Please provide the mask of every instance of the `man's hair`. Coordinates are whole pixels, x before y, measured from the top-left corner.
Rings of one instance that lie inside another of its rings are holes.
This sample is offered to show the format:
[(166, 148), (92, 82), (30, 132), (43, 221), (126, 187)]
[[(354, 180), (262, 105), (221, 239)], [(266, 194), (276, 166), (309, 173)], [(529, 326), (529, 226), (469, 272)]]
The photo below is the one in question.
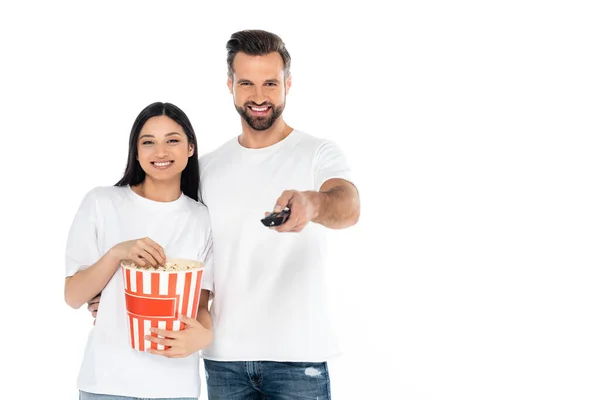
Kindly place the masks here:
[(233, 80), (233, 61), (235, 56), (239, 51), (249, 55), (266, 55), (273, 52), (278, 52), (282, 58), (284, 66), (284, 75), (286, 79), (290, 75), (291, 58), (282, 39), (277, 35), (273, 33), (261, 30), (243, 30), (232, 34), (226, 45), (227, 51), (228, 76)]

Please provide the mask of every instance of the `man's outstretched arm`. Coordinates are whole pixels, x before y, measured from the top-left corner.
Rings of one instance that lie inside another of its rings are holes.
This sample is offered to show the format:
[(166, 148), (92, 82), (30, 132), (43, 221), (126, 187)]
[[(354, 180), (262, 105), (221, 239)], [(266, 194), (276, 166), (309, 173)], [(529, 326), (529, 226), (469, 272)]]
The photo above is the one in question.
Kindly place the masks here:
[(360, 203), (358, 191), (354, 185), (347, 180), (336, 178), (325, 181), (319, 191), (302, 191), (288, 190), (284, 191), (277, 201), (273, 211), (278, 212), (289, 206), (291, 212), (288, 220), (280, 226), (271, 228), (280, 232), (300, 232), (311, 221), (332, 229), (344, 229), (357, 223), (360, 215)]

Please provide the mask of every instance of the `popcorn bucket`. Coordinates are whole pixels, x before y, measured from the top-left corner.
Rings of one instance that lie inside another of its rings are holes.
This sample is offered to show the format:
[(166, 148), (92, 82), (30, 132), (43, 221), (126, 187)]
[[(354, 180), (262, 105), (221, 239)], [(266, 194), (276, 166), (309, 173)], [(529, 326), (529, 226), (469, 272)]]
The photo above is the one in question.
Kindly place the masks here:
[(150, 328), (164, 329), (172, 331), (185, 330), (185, 325), (178, 320), (178, 315), (182, 314), (192, 318), (196, 318), (198, 308), (204, 264), (198, 261), (183, 259), (172, 259), (168, 258), (166, 265), (172, 268), (172, 264), (179, 269), (162, 271), (141, 268), (132, 263), (121, 262), (121, 268), (123, 273), (125, 296), (131, 347), (136, 350), (145, 351), (150, 348), (161, 350), (171, 348), (144, 339), (144, 335), (151, 335)]

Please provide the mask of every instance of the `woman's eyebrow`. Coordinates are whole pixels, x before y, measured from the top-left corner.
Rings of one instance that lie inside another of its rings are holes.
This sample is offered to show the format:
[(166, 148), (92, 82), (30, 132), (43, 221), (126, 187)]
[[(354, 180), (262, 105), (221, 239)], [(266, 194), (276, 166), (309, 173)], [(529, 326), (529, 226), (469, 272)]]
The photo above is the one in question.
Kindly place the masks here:
[[(140, 139), (148, 137), (149, 138), (154, 138), (156, 137), (152, 134), (145, 134), (143, 135), (142, 135), (138, 138)], [(182, 136), (182, 134), (178, 132), (171, 132), (165, 135), (166, 136), (170, 136), (177, 135)]]

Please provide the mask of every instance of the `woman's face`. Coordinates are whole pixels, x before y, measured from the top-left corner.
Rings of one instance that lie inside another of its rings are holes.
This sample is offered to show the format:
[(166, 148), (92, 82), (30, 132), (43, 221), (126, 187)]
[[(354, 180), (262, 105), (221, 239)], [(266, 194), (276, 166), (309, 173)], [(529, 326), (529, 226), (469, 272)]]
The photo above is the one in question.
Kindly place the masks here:
[(164, 181), (174, 179), (179, 179), (188, 162), (188, 158), (194, 154), (194, 150), (193, 145), (188, 143), (187, 137), (182, 127), (167, 116), (156, 116), (147, 120), (140, 132), (137, 145), (138, 155), (138, 160), (146, 175), (156, 180)]

